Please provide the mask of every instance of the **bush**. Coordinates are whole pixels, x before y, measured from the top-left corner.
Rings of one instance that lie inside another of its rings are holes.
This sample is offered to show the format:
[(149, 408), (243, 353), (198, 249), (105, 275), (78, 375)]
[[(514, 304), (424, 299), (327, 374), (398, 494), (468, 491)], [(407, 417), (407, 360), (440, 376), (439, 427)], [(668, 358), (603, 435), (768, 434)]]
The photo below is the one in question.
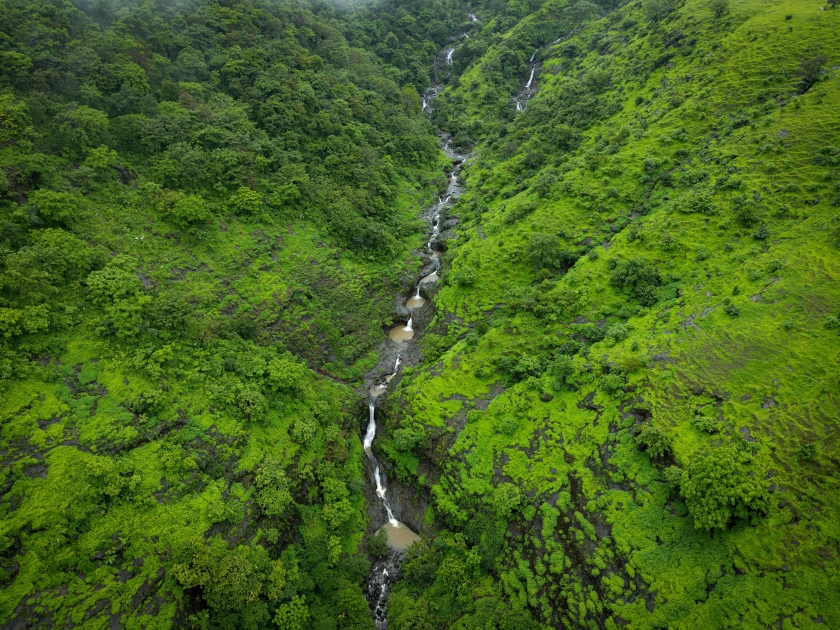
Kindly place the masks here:
[(664, 232), (660, 239), (660, 245), (664, 251), (670, 252), (679, 249), (679, 243), (678, 239), (668, 232)]
[(564, 248), (560, 238), (554, 234), (533, 234), (530, 238), (527, 254), (532, 265), (535, 269), (548, 269), (554, 271), (570, 268), (576, 261), (578, 256), (573, 252)]
[(673, 204), (676, 210), (683, 213), (699, 213), (707, 215), (711, 215), (716, 214), (717, 208), (711, 199), (711, 194), (706, 187), (696, 186), (691, 189)]
[(735, 447), (718, 448), (708, 454), (698, 456), (683, 473), (680, 481), (681, 493), (692, 516), (696, 528), (710, 530), (716, 528), (725, 529), (734, 519), (747, 519), (754, 523), (759, 518), (768, 512), (769, 507), (765, 490), (761, 484), (759, 475), (750, 476), (749, 465), (750, 457)]
[(740, 310), (734, 303), (730, 303), (725, 305), (723, 310), (729, 315), (733, 317), (738, 317), (740, 314)]
[(256, 501), (263, 514), (269, 517), (282, 515), (293, 502), (288, 481), (280, 461), (268, 456), (259, 466), (255, 479), (255, 484), (257, 488)]
[(404, 452), (411, 451), (423, 442), (425, 438), (425, 433), (421, 427), (407, 427), (395, 430), (393, 439), (395, 448), (399, 451)]
[(670, 439), (663, 429), (657, 426), (650, 424), (645, 424), (636, 437), (636, 444), (645, 449), (651, 458), (657, 458), (666, 454), (670, 449)]
[(753, 238), (757, 240), (766, 240), (769, 236), (769, 231), (766, 224), (762, 223), (753, 234)]
[(800, 94), (804, 94), (819, 81), (822, 74), (822, 69), (827, 60), (825, 56), (819, 55), (811, 59), (803, 61), (799, 69), (800, 82), (799, 83), (799, 90)]
[(671, 466), (668, 467), (663, 470), (663, 476), (666, 482), (673, 487), (677, 488), (679, 487), (682, 474), (682, 469), (677, 466)]
[(388, 555), (388, 542), (387, 533), (384, 528), (377, 531), (368, 537), (365, 542), (365, 548), (370, 555), (381, 558)]
[(655, 23), (660, 21), (666, 17), (677, 8), (672, 0), (648, 0), (644, 6), (647, 19), (651, 22)]
[(799, 448), (799, 452), (801, 457), (807, 461), (813, 460), (817, 453), (818, 448), (816, 443), (809, 443), (807, 444), (801, 444)]
[(692, 425), (699, 430), (709, 433), (716, 433), (719, 429), (717, 421), (713, 418), (705, 416), (695, 416), (692, 420)]
[(624, 386), (625, 382), (623, 375), (617, 374), (610, 374), (602, 376), (601, 380), (601, 388), (607, 393), (611, 395), (617, 392)]
[(829, 166), (840, 165), (840, 148), (832, 146), (824, 147), (817, 152), (814, 158), (814, 162), (819, 165), (824, 165)]
[(651, 306), (657, 302), (656, 288), (661, 284), (661, 279), (655, 267), (643, 259), (637, 258), (625, 260), (612, 258), (608, 262), (608, 268), (611, 269), (610, 284), (615, 287), (628, 290), (631, 296), (644, 306)]
[(729, 12), (729, 5), (728, 0), (711, 0), (710, 4), (710, 8), (717, 19), (725, 14)]
[(461, 287), (468, 287), (473, 285), (478, 277), (475, 269), (469, 266), (464, 266), (451, 274), (451, 278), (454, 282), (456, 284)]
[(824, 327), (827, 329), (836, 329), (840, 328), (840, 316), (833, 315), (827, 317), (824, 322)]

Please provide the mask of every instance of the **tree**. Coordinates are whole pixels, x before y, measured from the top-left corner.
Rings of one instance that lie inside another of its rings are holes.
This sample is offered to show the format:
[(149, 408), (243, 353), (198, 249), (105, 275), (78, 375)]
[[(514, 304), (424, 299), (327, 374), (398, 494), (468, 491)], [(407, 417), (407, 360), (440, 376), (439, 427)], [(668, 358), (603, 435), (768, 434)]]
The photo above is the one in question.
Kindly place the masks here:
[(257, 488), (256, 501), (264, 515), (270, 517), (283, 515), (293, 501), (289, 488), (289, 484), (285, 473), (279, 460), (268, 456), (259, 467), (255, 480), (255, 484)]
[(819, 81), (822, 74), (822, 69), (827, 60), (825, 56), (818, 55), (810, 59), (803, 61), (799, 69), (799, 93), (804, 94)]
[(565, 14), (573, 24), (579, 25), (597, 16), (599, 12), (599, 7), (595, 4), (586, 0), (579, 0), (563, 9)]
[(647, 19), (651, 22), (655, 23), (660, 21), (666, 17), (677, 8), (672, 0), (648, 0), (645, 4), (645, 11)]
[(646, 424), (642, 428), (636, 438), (636, 443), (647, 451), (651, 458), (657, 458), (662, 456), (670, 450), (670, 439), (666, 432), (658, 426), (650, 424)]
[(108, 126), (108, 116), (104, 112), (82, 105), (65, 112), (58, 117), (59, 125), (59, 134), (63, 142), (63, 150), (69, 157), (81, 157), (94, 147), (98, 146)]
[(536, 269), (547, 269), (553, 271), (570, 268), (577, 261), (577, 254), (565, 249), (559, 237), (554, 234), (533, 234), (530, 238), (528, 248), (528, 255), (532, 265)]
[(710, 7), (712, 11), (716, 18), (720, 18), (725, 14), (729, 12), (729, 4), (728, 0), (711, 0)]
[(692, 516), (696, 528), (710, 530), (715, 528), (724, 529), (735, 519), (745, 519), (754, 522), (769, 511), (769, 504), (766, 491), (762, 486), (759, 474), (750, 475), (751, 456), (742, 450), (731, 446), (716, 449), (709, 453), (697, 456), (683, 472), (680, 481), (681, 493)]

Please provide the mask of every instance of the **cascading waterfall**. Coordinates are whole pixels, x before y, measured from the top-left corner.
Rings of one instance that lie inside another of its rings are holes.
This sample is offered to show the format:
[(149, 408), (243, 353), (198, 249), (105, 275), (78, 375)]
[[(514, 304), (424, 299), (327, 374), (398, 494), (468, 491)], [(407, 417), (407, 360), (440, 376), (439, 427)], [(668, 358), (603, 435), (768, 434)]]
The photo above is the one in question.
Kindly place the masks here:
[(535, 71), (535, 67), (532, 67), (531, 70), (530, 76), (526, 84), (526, 89), (530, 89), (534, 76)]
[[(458, 181), (458, 175), (463, 166), (467, 156), (455, 153), (447, 139), (443, 146), (444, 153), (453, 161), (453, 167), (449, 177), (446, 193), (438, 197), (431, 216), (429, 239), (427, 243), (428, 255), (433, 267), (432, 272), (420, 279), (416, 285), (414, 294), (405, 304), (410, 313), (406, 326), (396, 325), (388, 335), (391, 341), (399, 345), (393, 371), (382, 378), (369, 389), (369, 417), (363, 440), (364, 450), (371, 464), (376, 493), (383, 505), (388, 521), (383, 527), (387, 533), (389, 546), (394, 550), (387, 559), (378, 561), (374, 564), (368, 577), (368, 600), (372, 607), (374, 621), (377, 630), (388, 627), (386, 604), (390, 586), (397, 577), (402, 560), (400, 552), (419, 537), (409, 527), (400, 522), (388, 497), (387, 479), (379, 462), (373, 452), (372, 447), (376, 434), (376, 398), (387, 390), (388, 385), (398, 372), (402, 361), (404, 344), (414, 337), (414, 313), (427, 301), (421, 295), (421, 287), (437, 281), (441, 258), (433, 246), (441, 231), (441, 213), (455, 202), (461, 193)], [(433, 85), (423, 96), (423, 111), (432, 112), (431, 101), (437, 96), (438, 88)], [(446, 50), (445, 62), (451, 66), (455, 47)]]

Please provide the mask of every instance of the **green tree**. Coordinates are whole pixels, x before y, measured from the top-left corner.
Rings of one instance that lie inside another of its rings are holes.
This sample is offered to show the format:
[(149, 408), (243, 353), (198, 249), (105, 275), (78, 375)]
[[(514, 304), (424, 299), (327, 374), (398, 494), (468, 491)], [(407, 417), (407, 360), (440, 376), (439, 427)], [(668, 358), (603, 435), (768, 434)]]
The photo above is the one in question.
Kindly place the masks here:
[(255, 484), (257, 488), (256, 497), (256, 502), (265, 516), (274, 517), (283, 515), (293, 502), (288, 480), (280, 461), (272, 457), (267, 457), (259, 466), (255, 479)]
[(770, 510), (766, 491), (762, 486), (759, 474), (750, 475), (752, 459), (747, 453), (734, 447), (722, 447), (696, 457), (683, 472), (680, 481), (681, 493), (692, 516), (696, 528), (710, 530), (716, 528), (724, 529), (738, 518), (754, 522)]
[(651, 22), (656, 23), (662, 20), (675, 10), (677, 8), (672, 0), (647, 0), (644, 5), (646, 17)]
[(645, 449), (651, 458), (659, 458), (666, 454), (671, 448), (671, 439), (663, 429), (655, 425), (648, 423), (643, 426), (636, 438), (636, 443), (641, 447)]
[(59, 125), (58, 131), (63, 144), (63, 150), (68, 156), (81, 158), (91, 149), (99, 145), (108, 127), (108, 115), (101, 111), (82, 105), (66, 111), (57, 117)]
[(728, 0), (710, 0), (710, 8), (717, 19), (725, 14), (729, 12), (729, 4)]

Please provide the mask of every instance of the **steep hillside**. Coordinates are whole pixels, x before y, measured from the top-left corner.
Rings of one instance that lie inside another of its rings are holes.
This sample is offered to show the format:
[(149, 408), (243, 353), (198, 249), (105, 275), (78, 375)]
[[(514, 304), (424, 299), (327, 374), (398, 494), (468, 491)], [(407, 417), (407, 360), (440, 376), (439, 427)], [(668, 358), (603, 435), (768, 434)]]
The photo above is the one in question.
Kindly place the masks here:
[[(365, 461), (357, 435), (363, 407), (357, 390), (394, 315), (394, 297), (420, 269), (410, 249), (424, 241), (417, 211), (445, 183), (443, 158), (409, 77), (368, 50), (351, 46), (340, 32), (352, 26), (332, 8), (292, 2), (84, 2), (3, 0), (0, 4), (0, 495), (0, 622), (3, 627), (250, 628), (373, 627), (361, 587), (370, 564), (359, 548), (367, 522)], [(443, 45), (415, 32), (405, 51)], [(447, 27), (454, 20), (445, 8), (439, 18)]]
[[(309, 5), (295, 0), (0, 0), (0, 623), (3, 627), (371, 629), (375, 602), (393, 630), (575, 628), (803, 628), (840, 626), (840, 544), (838, 422), (840, 411), (840, 9), (793, 0), (498, 1), (417, 0)], [(389, 551), (378, 528), (385, 490), (380, 463), (396, 518), (418, 526), (422, 538), (402, 557)], [(389, 327), (410, 317), (405, 343), (385, 339)], [(401, 306), (422, 274), (411, 315)], [(367, 461), (361, 440), (369, 418), (371, 450)]]
[[(433, 323), (420, 342), (427, 361), (405, 375), (385, 406), (390, 437), (379, 448), (399, 476), (432, 500), (426, 519), (435, 540), (413, 549), (389, 604), (392, 628), (528, 627), (526, 617), (555, 628), (832, 627), (840, 624), (840, 515), (837, 511), (838, 473), (840, 202), (840, 11), (805, 2), (635, 2), (615, 10), (581, 1), (571, 7), (549, 2), (512, 23), (477, 12), (483, 26), (453, 56), (466, 55), (463, 68), (435, 104), (434, 120), (474, 153), (465, 172), (466, 193), (454, 210), (461, 220), (457, 240), (450, 240)], [(528, 77), (535, 48), (534, 96), (515, 111)]]

